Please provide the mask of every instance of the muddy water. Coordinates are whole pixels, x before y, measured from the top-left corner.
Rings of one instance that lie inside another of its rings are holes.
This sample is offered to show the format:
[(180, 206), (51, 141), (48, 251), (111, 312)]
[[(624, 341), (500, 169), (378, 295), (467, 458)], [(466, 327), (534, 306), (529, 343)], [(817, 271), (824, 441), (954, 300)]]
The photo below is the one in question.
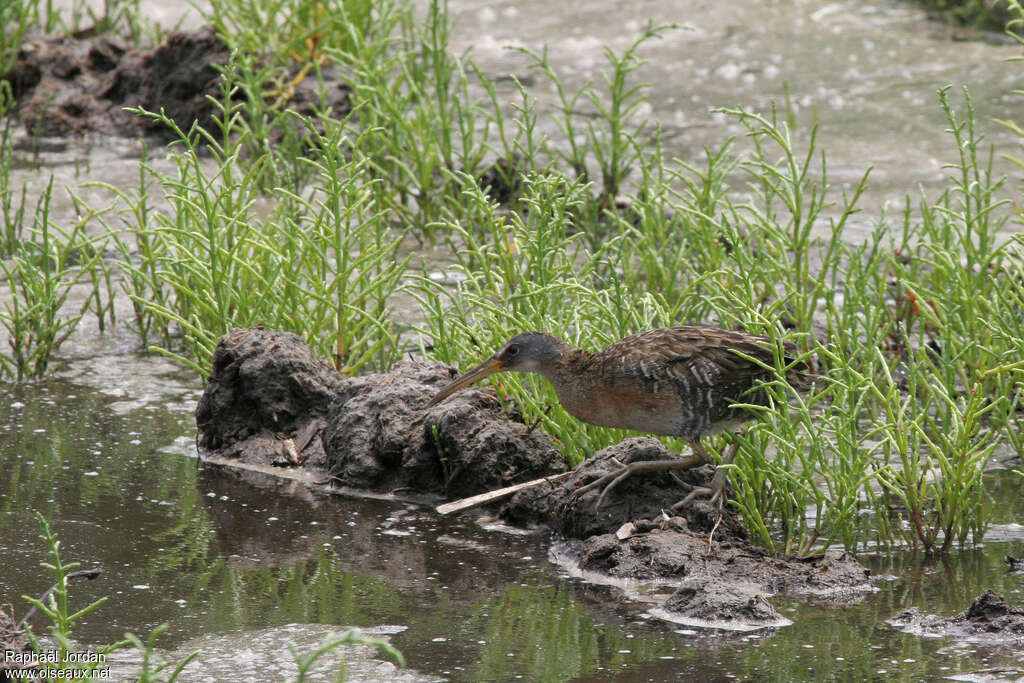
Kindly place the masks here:
[[(772, 599), (794, 625), (771, 633), (721, 638), (656, 621), (613, 589), (571, 579), (547, 558), (547, 534), (509, 533), (470, 517), (440, 518), (427, 507), (398, 502), (316, 497), (272, 481), (251, 480), (203, 468), (194, 456), (189, 406), (199, 390), (169, 366), (125, 359), (120, 362), (155, 386), (145, 401), (122, 400), (67, 378), (11, 389), (12, 402), (0, 408), (0, 470), (10, 475), (0, 487), (0, 546), (4, 558), (0, 597), (25, 612), (19, 595), (43, 593), (52, 580), (38, 565), (45, 557), (33, 511), (44, 513), (62, 538), (63, 558), (105, 568), (99, 580), (73, 584), (73, 606), (107, 595), (109, 602), (83, 622), (76, 635), (89, 648), (120, 638), (126, 630), (145, 635), (161, 622), (170, 626), (161, 643), (176, 658), (198, 648), (204, 663), (190, 669), (190, 680), (204, 680), (213, 670), (239, 673), (258, 664), (256, 680), (275, 679), (265, 660), (270, 651), (289, 661), (286, 643), (318, 643), (327, 625), (378, 628), (403, 652), (411, 669), (428, 678), (560, 680), (575, 677), (601, 678), (624, 672), (647, 679), (768, 675), (792, 680), (875, 676), (918, 679), (1019, 662), (1020, 649), (965, 645), (901, 634), (882, 622), (911, 604), (946, 616), (962, 609), (985, 587), (1003, 593), (1011, 603), (1024, 603), (1024, 573), (1007, 574), (1002, 555), (1022, 555), (1024, 536), (1017, 485), (1008, 473), (994, 473), (989, 490), (1000, 514), (990, 542), (939, 561), (904, 553), (864, 558), (876, 574), (887, 575), (878, 592), (851, 606)], [(350, 672), (357, 681), (381, 679), (378, 669), (361, 676), (357, 667)]]
[[(877, 574), (890, 575), (878, 592), (853, 607), (773, 600), (795, 624), (776, 633), (720, 638), (659, 623), (612, 590), (569, 579), (547, 558), (547, 537), (488, 530), (471, 518), (440, 519), (425, 508), (390, 502), (318, 498), (201, 469), (194, 455), (192, 410), (200, 388), (186, 371), (161, 361), (136, 357), (132, 335), (121, 329), (102, 338), (87, 326), (62, 353), (71, 362), (58, 378), (31, 386), (0, 385), (0, 599), (24, 613), (21, 594), (42, 594), (52, 579), (37, 566), (45, 559), (33, 511), (46, 514), (63, 540), (64, 558), (105, 567), (102, 579), (73, 586), (77, 606), (106, 595), (109, 602), (76, 632), (85, 647), (111, 642), (128, 630), (143, 635), (162, 622), (170, 626), (162, 644), (180, 655), (201, 648), (207, 669), (190, 671), (194, 681), (237, 665), (279, 680), (287, 671), (268, 667), (267, 658), (288, 660), (286, 643), (319, 641), (323, 625), (376, 627), (403, 651), (411, 668), (433, 679), (601, 679), (624, 673), (640, 679), (767, 677), (782, 679), (931, 678), (1020, 662), (1021, 651), (905, 636), (883, 621), (908, 605), (946, 616), (963, 609), (982, 589), (991, 588), (1024, 605), (1024, 574), (1006, 574), (1002, 555), (1024, 556), (1024, 518), (1018, 478), (995, 471), (987, 488), (997, 521), (983, 545), (937, 561), (904, 552), (864, 558)], [(662, 123), (669, 155), (696, 162), (704, 145), (714, 146), (741, 131), (713, 108), (740, 105), (762, 111), (789, 92), (802, 136), (816, 112), (833, 182), (849, 188), (869, 165), (874, 167), (859, 230), (867, 229), (886, 201), (899, 202), (920, 185), (932, 196), (947, 185), (942, 165), (956, 158), (934, 92), (943, 85), (969, 83), (983, 133), (1004, 152), (1016, 143), (992, 118), (1020, 119), (1019, 66), (1003, 62), (1019, 49), (982, 41), (959, 42), (903, 3), (754, 2), (712, 3), (636, 2), (546, 3), (453, 2), (456, 49), (470, 48), (485, 72), (520, 76), (546, 111), (552, 94), (522, 57), (501, 48), (511, 42), (539, 50), (545, 43), (570, 86), (595, 77), (606, 42), (620, 51), (649, 18), (691, 24), (695, 30), (672, 32), (642, 52), (650, 61), (639, 76), (654, 83), (647, 113)], [(96, 178), (127, 188), (137, 182), (136, 145), (56, 141), (11, 180), (28, 183), (30, 202), (51, 174), (95, 207), (109, 202), (108, 194), (85, 185)], [(54, 200), (55, 221), (67, 225), (75, 211), (63, 191)], [(357, 674), (353, 678), (381, 679), (380, 669)], [(155, 168), (170, 168), (154, 151)]]

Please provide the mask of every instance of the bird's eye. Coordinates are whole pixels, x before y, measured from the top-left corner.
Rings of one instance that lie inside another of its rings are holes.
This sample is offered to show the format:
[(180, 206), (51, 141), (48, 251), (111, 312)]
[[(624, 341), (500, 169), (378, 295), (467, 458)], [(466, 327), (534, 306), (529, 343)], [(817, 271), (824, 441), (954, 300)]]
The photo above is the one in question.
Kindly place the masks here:
[(518, 345), (509, 345), (506, 350), (506, 354), (510, 356), (514, 356), (518, 355), (520, 349)]

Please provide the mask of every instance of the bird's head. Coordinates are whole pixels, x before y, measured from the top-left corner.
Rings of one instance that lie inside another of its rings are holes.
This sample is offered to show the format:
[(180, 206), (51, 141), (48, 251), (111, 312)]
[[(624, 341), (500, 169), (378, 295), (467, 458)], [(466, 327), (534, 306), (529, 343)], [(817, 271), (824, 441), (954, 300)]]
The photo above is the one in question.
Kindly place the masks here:
[(514, 336), (498, 351), (479, 365), (457, 378), (435, 395), (425, 407), (430, 408), (454, 393), (492, 374), (508, 371), (531, 372), (542, 372), (553, 365), (561, 356), (567, 345), (556, 337), (542, 332), (525, 332)]

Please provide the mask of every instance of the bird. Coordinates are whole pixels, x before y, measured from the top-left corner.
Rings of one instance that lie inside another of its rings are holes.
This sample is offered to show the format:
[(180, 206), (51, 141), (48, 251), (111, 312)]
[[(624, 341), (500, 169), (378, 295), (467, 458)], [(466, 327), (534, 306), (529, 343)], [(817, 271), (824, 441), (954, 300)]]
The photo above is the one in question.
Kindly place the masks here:
[[(536, 331), (519, 333), (508, 340), (500, 350), (441, 389), (426, 405), (427, 410), (455, 393), (492, 374), (509, 371), (540, 373), (552, 386), (562, 407), (577, 419), (593, 425), (634, 430), (657, 435), (682, 437), (693, 450), (688, 458), (632, 462), (574, 491), (575, 498), (603, 485), (596, 507), (600, 508), (606, 496), (622, 481), (639, 472), (690, 469), (710, 461), (700, 439), (725, 431), (735, 432), (755, 414), (738, 404), (768, 405), (768, 393), (763, 384), (775, 379), (775, 344), (769, 337), (710, 326), (689, 326), (661, 328), (630, 335), (594, 353), (578, 349), (552, 334)], [(798, 348), (790, 339), (782, 343), (787, 365), (786, 381), (796, 389), (807, 389), (816, 376), (808, 360), (793, 361)], [(682, 508), (694, 498), (705, 495), (722, 505), (728, 471), (719, 467), (708, 487), (698, 487), (672, 508)], [(722, 455), (723, 464), (732, 462), (739, 444), (734, 438)]]

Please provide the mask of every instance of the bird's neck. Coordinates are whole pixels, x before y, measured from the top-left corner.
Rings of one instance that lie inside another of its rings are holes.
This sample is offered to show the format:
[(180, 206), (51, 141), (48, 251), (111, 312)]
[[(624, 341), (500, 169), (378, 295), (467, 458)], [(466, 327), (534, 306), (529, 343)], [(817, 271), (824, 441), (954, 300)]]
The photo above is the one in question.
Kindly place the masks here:
[(559, 356), (555, 362), (544, 366), (540, 372), (552, 385), (560, 396), (566, 387), (578, 385), (584, 380), (591, 365), (593, 354), (573, 347), (567, 343), (562, 342), (563, 346), (560, 350)]
[(581, 420), (592, 422), (587, 413), (587, 406), (595, 391), (595, 374), (591, 372), (593, 354), (572, 347), (567, 344), (557, 361), (545, 367), (541, 373), (554, 389), (560, 404), (567, 412)]

